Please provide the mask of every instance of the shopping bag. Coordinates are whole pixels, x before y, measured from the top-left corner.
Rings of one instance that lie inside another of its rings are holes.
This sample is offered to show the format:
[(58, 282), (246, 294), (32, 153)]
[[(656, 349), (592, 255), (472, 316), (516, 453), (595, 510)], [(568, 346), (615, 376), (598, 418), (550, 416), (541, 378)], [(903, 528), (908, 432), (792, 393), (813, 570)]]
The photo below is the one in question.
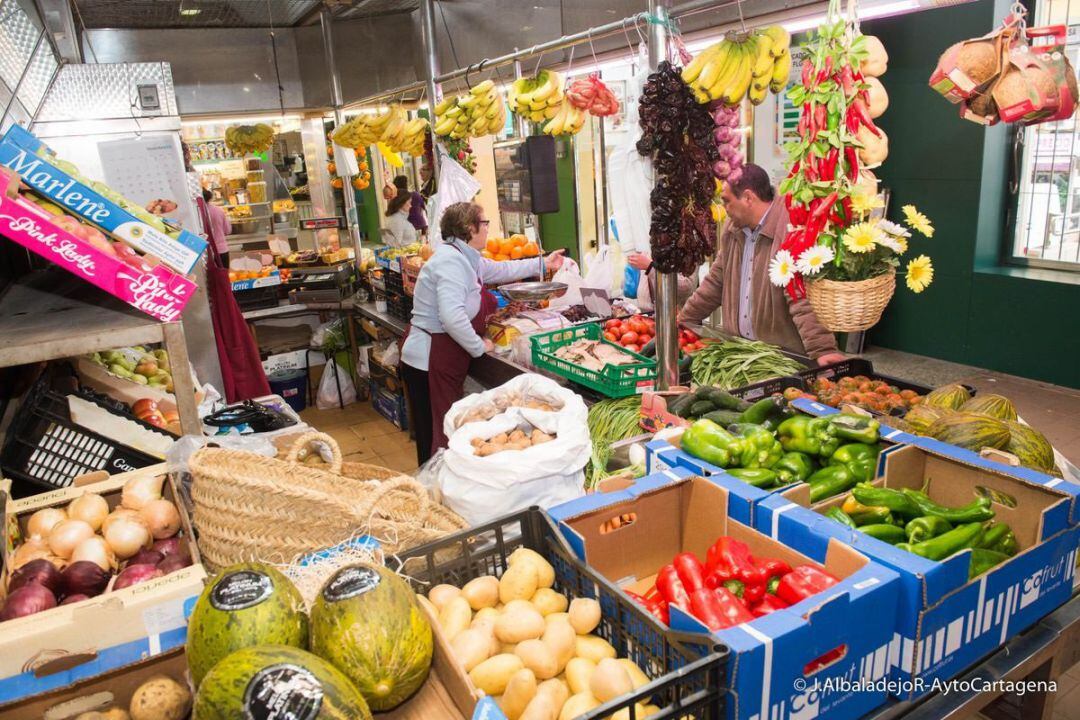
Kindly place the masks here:
[(469, 172), (452, 158), (441, 145), (436, 145), (439, 156), (439, 175), (437, 201), (429, 221), (429, 244), (436, 247), (441, 235), (440, 226), (441, 218), (447, 207), (458, 202), (472, 201), (480, 191), (481, 185)]
[(334, 359), (330, 358), (325, 365), (318, 389), (316, 400), (316, 407), (321, 410), (331, 409), (354, 403), (357, 398), (356, 390), (351, 377), (344, 369), (337, 365)]
[[(616, 252), (614, 247), (610, 245), (603, 245), (586, 261), (586, 273), (580, 287), (587, 288), (599, 289), (614, 294), (613, 289), (616, 285)], [(617, 287), (621, 291), (621, 282)]]
[(571, 258), (565, 258), (561, 268), (553, 275), (552, 282), (567, 284), (567, 292), (560, 297), (552, 299), (549, 304), (549, 308), (554, 309), (565, 308), (582, 303), (581, 290), (583, 281), (578, 264)]
[(574, 419), (587, 430), (588, 411), (580, 395), (549, 378), (535, 373), (524, 373), (513, 378), (502, 385), (484, 392), (467, 395), (452, 405), (444, 417), (444, 433), (449, 439), (462, 427), (470, 423), (485, 422), (516, 407), (525, 419), (531, 422), (534, 413), (565, 413), (567, 422)]

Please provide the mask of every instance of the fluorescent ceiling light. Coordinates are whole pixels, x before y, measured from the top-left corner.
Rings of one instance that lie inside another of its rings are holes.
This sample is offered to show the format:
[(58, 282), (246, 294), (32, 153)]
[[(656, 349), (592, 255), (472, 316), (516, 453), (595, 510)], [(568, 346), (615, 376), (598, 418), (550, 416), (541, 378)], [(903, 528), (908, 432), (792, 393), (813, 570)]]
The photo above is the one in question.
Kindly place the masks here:
[(181, 8), (178, 13), (182, 16), (193, 16), (197, 15), (201, 13), (201, 8)]

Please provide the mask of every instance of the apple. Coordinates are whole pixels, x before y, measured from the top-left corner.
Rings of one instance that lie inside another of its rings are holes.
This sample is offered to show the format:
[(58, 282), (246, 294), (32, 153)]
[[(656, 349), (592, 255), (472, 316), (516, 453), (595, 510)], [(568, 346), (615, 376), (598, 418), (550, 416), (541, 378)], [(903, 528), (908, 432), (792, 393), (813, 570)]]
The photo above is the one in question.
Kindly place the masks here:
[(155, 427), (164, 428), (166, 427), (167, 423), (163, 415), (159, 412), (155, 411), (155, 412), (141, 418), (142, 421)]
[(153, 413), (158, 411), (158, 406), (155, 400), (151, 398), (141, 398), (133, 403), (131, 407), (133, 414), (137, 417), (139, 417)]
[(177, 411), (164, 411), (162, 414), (167, 424), (171, 425), (175, 423), (179, 423), (179, 415)]

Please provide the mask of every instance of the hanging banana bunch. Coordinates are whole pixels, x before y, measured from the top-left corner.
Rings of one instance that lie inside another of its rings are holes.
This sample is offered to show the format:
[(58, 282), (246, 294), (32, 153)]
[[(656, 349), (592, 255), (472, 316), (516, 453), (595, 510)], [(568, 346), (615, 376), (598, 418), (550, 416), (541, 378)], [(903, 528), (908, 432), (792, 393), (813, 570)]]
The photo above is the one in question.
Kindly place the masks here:
[(583, 127), (588, 117), (588, 112), (577, 107), (567, 99), (562, 102), (557, 108), (557, 112), (542, 128), (544, 133), (552, 136), (569, 135), (577, 134)]
[(507, 101), (511, 111), (526, 118), (532, 122), (538, 124), (554, 119), (559, 113), (565, 97), (564, 88), (564, 78), (560, 73), (550, 70), (542, 70), (533, 78), (518, 78), (510, 87)]
[(409, 119), (407, 111), (401, 106), (393, 106), (389, 112), (390, 118), (378, 140), (383, 143), (393, 152), (406, 152), (415, 157), (422, 155), (424, 150), (424, 140), (429, 124), (428, 120), (424, 118)]
[(727, 33), (724, 39), (701, 52), (683, 69), (682, 78), (691, 88), (700, 104), (719, 100), (728, 105), (737, 105), (746, 97), (755, 105), (762, 103), (770, 91), (779, 94), (787, 84), (792, 65), (789, 34), (781, 26), (771, 26), (744, 33), (738, 32)]
[(234, 155), (240, 156), (267, 151), (273, 143), (274, 129), (268, 125), (260, 123), (255, 125), (241, 125), (228, 127), (225, 132), (225, 143), (227, 147)]
[(472, 88), (468, 93), (460, 96), (446, 98), (435, 106), (436, 119), (434, 129), (435, 135), (456, 139), (475, 138), (498, 133), (506, 124), (506, 106), (494, 82), (488, 79)]

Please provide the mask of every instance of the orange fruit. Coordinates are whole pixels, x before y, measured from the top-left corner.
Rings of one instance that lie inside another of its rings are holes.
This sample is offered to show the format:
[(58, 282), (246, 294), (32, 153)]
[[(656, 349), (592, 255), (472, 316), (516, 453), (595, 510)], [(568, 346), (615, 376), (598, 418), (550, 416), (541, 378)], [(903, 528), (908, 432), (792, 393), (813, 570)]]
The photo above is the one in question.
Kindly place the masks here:
[(339, 177), (334, 177), (331, 182), (333, 188), (340, 189), (343, 187), (343, 180)]
[(514, 246), (511, 240), (507, 239), (502, 239), (499, 244), (499, 251), (501, 254), (509, 256), (510, 253)]
[(494, 256), (489, 250), (485, 248), (485, 249), (481, 251), (482, 258), (483, 257), (487, 259), (492, 259), (495, 257)]
[(328, 157), (333, 157), (334, 153), (333, 145), (332, 144), (327, 146), (327, 153)]
[(369, 166), (366, 161), (362, 161), (358, 163), (358, 168), (361, 172), (361, 173), (365, 172), (369, 170)]
[(491, 238), (486, 241), (485, 249), (492, 255), (499, 253), (499, 243), (498, 239)]
[(336, 168), (336, 163), (332, 162), (329, 162), (327, 167), (330, 174), (336, 174), (337, 166)]
[(523, 246), (528, 242), (526, 236), (519, 234), (513, 234), (510, 239), (513, 245), (518, 247)]
[(500, 253), (494, 256), (494, 260), (499, 261), (505, 261), (510, 259), (508, 255)]
[(536, 243), (530, 241), (525, 244), (522, 249), (524, 257), (535, 257), (539, 255), (539, 249)]
[(511, 249), (510, 256), (511, 259), (521, 259), (523, 256), (523, 250), (521, 246), (516, 246)]

